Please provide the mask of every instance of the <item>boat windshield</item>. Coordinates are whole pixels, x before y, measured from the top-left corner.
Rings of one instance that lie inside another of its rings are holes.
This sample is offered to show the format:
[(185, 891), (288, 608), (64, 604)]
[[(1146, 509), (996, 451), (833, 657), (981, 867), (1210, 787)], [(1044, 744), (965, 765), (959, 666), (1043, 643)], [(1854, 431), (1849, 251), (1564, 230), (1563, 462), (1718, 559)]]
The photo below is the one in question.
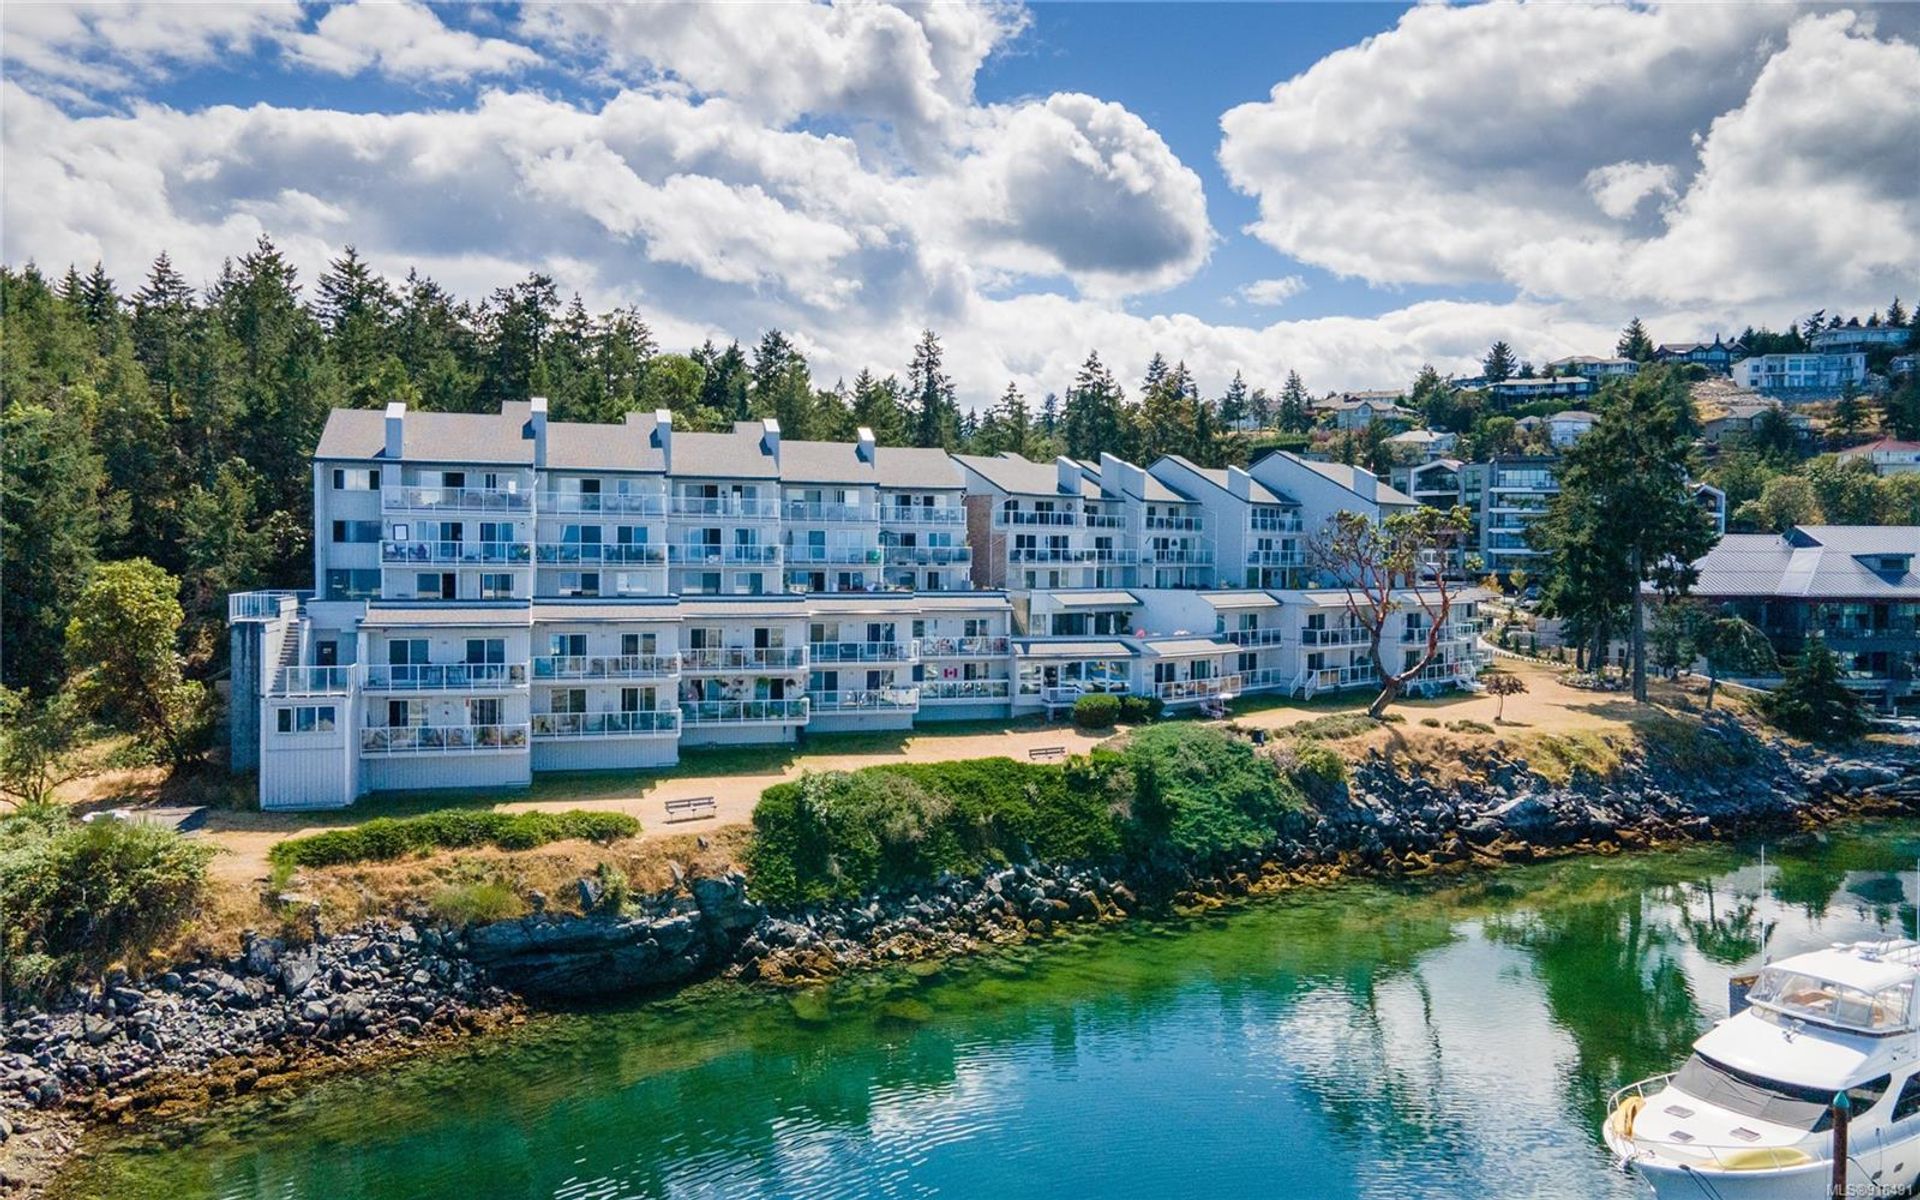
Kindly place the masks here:
[[(1695, 1053), (1670, 1082), (1670, 1086), (1694, 1098), (1738, 1114), (1798, 1130), (1821, 1132), (1830, 1126), (1833, 1091), (1784, 1083), (1738, 1070)], [(1891, 1078), (1883, 1076), (1847, 1090), (1855, 1117), (1870, 1109), (1887, 1091)]]
[(1749, 1000), (1790, 1016), (1799, 1017), (1840, 1028), (1870, 1033), (1887, 1033), (1908, 1027), (1913, 985), (1910, 979), (1872, 992), (1780, 967), (1765, 967), (1748, 993)]

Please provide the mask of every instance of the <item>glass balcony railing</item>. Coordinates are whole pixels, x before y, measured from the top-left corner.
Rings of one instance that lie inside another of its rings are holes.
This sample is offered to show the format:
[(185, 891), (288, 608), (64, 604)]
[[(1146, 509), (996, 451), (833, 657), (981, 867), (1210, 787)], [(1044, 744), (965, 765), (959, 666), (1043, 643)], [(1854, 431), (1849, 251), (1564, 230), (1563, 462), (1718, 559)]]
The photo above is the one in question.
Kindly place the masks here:
[(1304, 565), (1305, 559), (1303, 553), (1296, 551), (1255, 549), (1247, 551), (1246, 562), (1248, 566), (1282, 567), (1295, 567)]
[(664, 516), (668, 508), (668, 497), (663, 493), (589, 493), (550, 491), (540, 493), (539, 506), (542, 514), (585, 514), (600, 513), (618, 515)]
[(784, 547), (784, 557), (788, 564), (879, 564), (882, 560), (882, 551), (876, 546), (827, 546), (804, 544), (796, 544)]
[(665, 736), (678, 734), (680, 726), (680, 713), (674, 709), (588, 713), (559, 713), (533, 714), (531, 734), (536, 740), (610, 737)]
[(732, 496), (707, 497), (690, 495), (677, 495), (670, 498), (669, 513), (675, 516), (704, 517), (729, 517), (750, 520), (777, 520), (781, 514), (779, 500)]
[(894, 641), (838, 641), (809, 643), (808, 649), (813, 665), (839, 663), (908, 662), (917, 656), (917, 643)]
[(921, 703), (1007, 700), (1010, 696), (1010, 680), (1003, 679), (929, 680), (919, 684)]
[(1249, 517), (1248, 529), (1258, 533), (1301, 533), (1304, 528), (1301, 518), (1296, 514), (1286, 514), (1264, 515), (1256, 512)]
[(278, 668), (274, 673), (270, 692), (275, 695), (334, 695), (345, 694), (351, 690), (354, 668), (350, 666), (291, 666)]
[(880, 513), (881, 524), (889, 525), (964, 525), (966, 520), (966, 508), (957, 505), (913, 506), (882, 506)]
[(517, 565), (528, 564), (532, 557), (532, 548), (527, 542), (511, 541), (386, 540), (382, 542), (382, 560), (389, 564), (442, 564)]
[(524, 749), (528, 742), (528, 726), (524, 724), (500, 724), (496, 725), (455, 726), (368, 727), (361, 730), (361, 754), (370, 756), (411, 754), (444, 754), (512, 751)]
[(1204, 528), (1204, 519), (1198, 516), (1172, 516), (1159, 515), (1144, 517), (1143, 524), (1145, 529), (1151, 531), (1184, 532), (1201, 532)]
[(676, 565), (702, 566), (741, 565), (765, 565), (779, 563), (782, 549), (777, 545), (745, 544), (721, 545), (672, 543), (669, 548), (669, 561)]
[(919, 707), (920, 693), (916, 687), (904, 688), (820, 690), (808, 692), (808, 700), (813, 714), (865, 711), (911, 711)]
[(736, 700), (680, 701), (680, 711), (683, 724), (687, 726), (795, 724), (804, 724), (809, 718), (809, 701), (805, 698), (776, 700)]
[(999, 527), (1028, 527), (1037, 526), (1060, 527), (1074, 527), (1081, 524), (1079, 515), (1072, 512), (1009, 510), (999, 510), (994, 513), (994, 524)]
[(785, 672), (807, 668), (809, 660), (808, 648), (804, 646), (778, 647), (726, 647), (682, 650), (679, 655), (683, 672)]
[(1213, 551), (1208, 547), (1159, 547), (1147, 546), (1140, 551), (1140, 559), (1144, 564), (1165, 565), (1210, 565), (1213, 561)]
[(536, 548), (536, 558), (541, 564), (638, 565), (664, 565), (667, 560), (667, 547), (662, 544), (644, 543), (632, 544), (578, 543), (541, 543)]
[(1301, 629), (1301, 644), (1305, 646), (1326, 647), (1341, 647), (1364, 646), (1370, 644), (1370, 633), (1365, 627), (1305, 628)]
[(1169, 704), (1198, 701), (1236, 695), (1242, 690), (1242, 679), (1238, 674), (1212, 677), (1158, 682), (1153, 685), (1153, 694)]
[(782, 516), (786, 521), (806, 523), (875, 523), (879, 512), (874, 506), (856, 503), (822, 502), (787, 500), (782, 506)]
[(960, 658), (1005, 656), (1009, 650), (1009, 638), (1002, 636), (975, 636), (971, 637), (940, 637), (924, 638), (919, 641), (920, 653), (923, 658)]
[(562, 656), (558, 655), (539, 657), (532, 660), (535, 680), (624, 679), (658, 678), (677, 674), (680, 669), (679, 656), (674, 654)]
[(526, 686), (527, 666), (523, 663), (455, 663), (383, 664), (366, 664), (366, 689), (370, 691), (472, 691), (510, 689)]
[(1226, 632), (1226, 636), (1233, 643), (1240, 646), (1263, 646), (1279, 644), (1287, 639), (1288, 631), (1281, 627), (1265, 627), (1263, 628), (1237, 629)]
[(513, 489), (407, 485), (383, 487), (382, 492), (382, 506), (386, 511), (477, 512), (525, 513), (532, 510), (533, 497), (530, 492)]
[(919, 565), (956, 565), (971, 562), (971, 547), (963, 545), (911, 546), (891, 545), (883, 548), (886, 562)]

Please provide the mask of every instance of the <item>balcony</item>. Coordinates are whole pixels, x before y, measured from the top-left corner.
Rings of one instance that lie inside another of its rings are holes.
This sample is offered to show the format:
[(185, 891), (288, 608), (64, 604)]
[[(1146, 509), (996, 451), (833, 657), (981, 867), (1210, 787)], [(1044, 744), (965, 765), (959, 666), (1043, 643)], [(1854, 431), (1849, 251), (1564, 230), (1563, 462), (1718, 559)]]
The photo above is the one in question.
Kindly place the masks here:
[(882, 506), (880, 513), (880, 522), (885, 525), (964, 525), (966, 521), (966, 508), (956, 505), (916, 506), (897, 506)]
[[(1446, 644), (1472, 640), (1478, 635), (1479, 627), (1477, 623), (1469, 622), (1455, 622), (1444, 626), (1436, 644)], [(1402, 643), (1425, 644), (1427, 633), (1426, 627), (1402, 629), (1400, 639)]]
[(1122, 529), (1126, 527), (1126, 518), (1124, 513), (1086, 512), (1083, 517), (1083, 524), (1089, 528), (1116, 529)]
[(680, 658), (675, 654), (651, 655), (571, 656), (545, 656), (532, 659), (535, 680), (652, 679), (667, 677), (680, 673)]
[(1058, 527), (1065, 528), (1078, 527), (1081, 523), (1078, 514), (1072, 512), (1009, 510), (995, 511), (993, 524), (997, 527)]
[(594, 738), (676, 736), (680, 728), (680, 713), (673, 709), (647, 711), (627, 711), (592, 713), (555, 713), (533, 714), (531, 736), (536, 740)]
[(1371, 635), (1367, 628), (1356, 626), (1340, 626), (1328, 628), (1305, 627), (1299, 632), (1302, 646), (1328, 648), (1364, 646), (1370, 645)]
[(683, 726), (725, 726), (805, 724), (809, 717), (809, 701), (805, 698), (793, 700), (726, 700), (696, 701), (684, 700), (679, 704)]
[(382, 561), (389, 565), (419, 564), (424, 565), (528, 565), (532, 557), (532, 547), (523, 541), (400, 541), (388, 540), (382, 542)]
[(891, 564), (926, 565), (957, 565), (971, 562), (971, 547), (963, 545), (938, 545), (916, 546), (889, 545), (883, 548), (885, 560)]
[(363, 756), (378, 756), (412, 754), (445, 754), (510, 752), (527, 748), (529, 728), (526, 724), (504, 725), (459, 726), (368, 727), (362, 729), (361, 752)]
[(730, 496), (707, 497), (686, 495), (677, 495), (670, 498), (668, 512), (675, 517), (725, 517), (746, 520), (778, 520), (780, 515), (780, 501), (773, 499), (764, 499)]
[(807, 696), (813, 715), (828, 713), (899, 711), (911, 712), (919, 708), (920, 694), (916, 687), (904, 687), (867, 690), (810, 691)]
[(1236, 645), (1247, 647), (1277, 645), (1287, 640), (1288, 631), (1280, 626), (1259, 628), (1237, 629), (1226, 632), (1226, 637)]
[(1041, 695), (1044, 703), (1050, 707), (1072, 706), (1082, 695), (1099, 694), (1122, 696), (1131, 694), (1131, 685), (1124, 681), (1114, 681), (1102, 685), (1092, 686), (1073, 684), (1042, 688)]
[(527, 666), (523, 663), (426, 663), (422, 664), (367, 664), (365, 689), (371, 692), (397, 692), (448, 691), (467, 692), (517, 689), (527, 685)]
[(788, 673), (806, 669), (810, 663), (808, 649), (803, 646), (770, 647), (728, 647), (697, 649), (683, 649), (679, 655), (683, 672), (690, 673)]
[(661, 544), (541, 543), (536, 546), (536, 560), (543, 565), (664, 565), (667, 560), (667, 547)]
[(727, 545), (672, 543), (669, 547), (669, 562), (678, 566), (772, 565), (780, 562), (781, 547), (771, 544), (741, 544)]
[(1154, 684), (1152, 694), (1168, 704), (1174, 704), (1225, 698), (1230, 698), (1243, 690), (1242, 677), (1236, 674), (1222, 676), (1161, 682)]
[(977, 636), (973, 637), (938, 637), (921, 639), (919, 645), (921, 658), (972, 658), (1005, 656), (1009, 651), (1009, 638), (1002, 636)]
[(1202, 532), (1204, 528), (1204, 519), (1197, 516), (1147, 516), (1143, 522), (1144, 528), (1149, 531), (1182, 532)]
[(842, 642), (813, 642), (807, 646), (813, 666), (838, 663), (903, 663), (913, 661), (917, 656), (918, 643), (891, 641), (846, 641)]
[(1305, 557), (1300, 551), (1270, 550), (1247, 550), (1246, 565), (1254, 567), (1286, 568), (1305, 566)]
[(585, 493), (548, 491), (540, 493), (539, 504), (542, 515), (605, 514), (623, 516), (665, 516), (668, 506), (665, 493)]
[(921, 682), (919, 686), (921, 703), (939, 703), (993, 701), (1004, 701), (1010, 698), (1010, 681), (1004, 678), (962, 680), (930, 680)]
[(280, 696), (325, 695), (344, 695), (351, 690), (354, 668), (350, 666), (289, 666), (277, 668), (271, 680), (270, 694)]
[(291, 617), (296, 613), (300, 605), (314, 596), (313, 591), (264, 590), (247, 592), (230, 593), (228, 597), (228, 623), (246, 620), (272, 620), (284, 615)]
[(1175, 547), (1158, 548), (1148, 547), (1139, 552), (1142, 564), (1167, 566), (1184, 565), (1210, 565), (1213, 561), (1213, 551), (1209, 548)]
[(788, 500), (782, 505), (782, 516), (786, 521), (805, 523), (848, 523), (867, 524), (877, 521), (878, 510), (872, 506), (855, 503), (819, 502)]
[(873, 546), (825, 546), (805, 544), (795, 544), (784, 548), (785, 561), (790, 565), (811, 564), (842, 564), (846, 565), (879, 564), (882, 560), (881, 549)]
[(1026, 547), (1016, 546), (1008, 549), (1008, 561), (1015, 563), (1076, 563), (1084, 561), (1085, 551), (1068, 547)]
[(382, 492), (382, 507), (387, 512), (425, 512), (526, 513), (532, 510), (532, 493), (513, 489), (402, 485), (383, 487)]
[(1296, 514), (1289, 514), (1274, 516), (1264, 516), (1256, 514), (1249, 517), (1248, 528), (1255, 533), (1302, 533), (1304, 528), (1301, 518)]

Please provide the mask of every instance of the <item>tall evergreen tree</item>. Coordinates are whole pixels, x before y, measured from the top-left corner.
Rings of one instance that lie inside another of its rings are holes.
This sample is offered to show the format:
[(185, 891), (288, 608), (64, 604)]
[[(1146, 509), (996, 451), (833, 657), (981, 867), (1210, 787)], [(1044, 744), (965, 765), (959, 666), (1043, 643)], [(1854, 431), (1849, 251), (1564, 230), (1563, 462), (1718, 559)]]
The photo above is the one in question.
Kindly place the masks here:
[(877, 378), (871, 371), (863, 368), (854, 381), (851, 400), (852, 418), (856, 426), (872, 429), (879, 445), (906, 445), (910, 443), (910, 419), (901, 402), (899, 380), (895, 377)]
[(1496, 341), (1490, 348), (1482, 363), (1482, 373), (1487, 382), (1500, 382), (1513, 378), (1517, 370), (1517, 363), (1511, 348), (1505, 341)]
[(1303, 433), (1312, 428), (1312, 418), (1308, 394), (1298, 372), (1290, 370), (1283, 386), (1280, 399), (1278, 422), (1281, 428), (1288, 432)]
[(1655, 354), (1655, 347), (1639, 317), (1635, 316), (1623, 330), (1615, 349), (1616, 357), (1628, 359), (1641, 363), (1652, 362)]
[(1229, 429), (1239, 429), (1250, 419), (1250, 397), (1249, 390), (1240, 371), (1237, 370), (1220, 398), (1217, 409), (1220, 422)]
[(1067, 392), (1060, 422), (1065, 453), (1074, 458), (1097, 459), (1102, 449), (1117, 453), (1124, 441), (1124, 397), (1110, 370), (1100, 361), (1097, 352), (1090, 352)]
[(916, 345), (908, 372), (906, 400), (913, 419), (917, 444), (926, 447), (953, 447), (959, 438), (958, 407), (952, 382), (943, 370), (943, 351), (935, 331), (926, 329)]

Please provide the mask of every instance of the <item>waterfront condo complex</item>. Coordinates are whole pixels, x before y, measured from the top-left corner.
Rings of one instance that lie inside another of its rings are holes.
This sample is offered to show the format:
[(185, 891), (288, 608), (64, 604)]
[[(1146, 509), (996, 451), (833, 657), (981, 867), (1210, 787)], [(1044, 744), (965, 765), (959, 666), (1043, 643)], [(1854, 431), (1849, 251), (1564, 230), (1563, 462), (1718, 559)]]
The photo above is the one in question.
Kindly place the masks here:
[[(1149, 697), (1169, 706), (1209, 704), (1256, 690), (1300, 695), (1379, 684), (1367, 631), (1307, 561), (1307, 538), (1342, 509), (1378, 519), (1419, 502), (1361, 469), (1271, 453), (1246, 468), (1207, 469), (1172, 455), (1144, 467), (1118, 459), (1034, 461), (878, 445), (865, 429), (851, 442), (785, 440), (776, 421), (739, 422), (726, 432), (675, 431), (670, 412), (634, 412), (618, 425), (550, 421), (540, 397), (487, 414), (333, 410), (313, 458), (314, 590), (231, 596), (233, 765), (257, 771), (263, 808), (343, 807), (369, 791), (525, 786), (535, 772), (661, 767), (677, 762), (681, 746), (791, 742), (805, 731), (892, 730), (942, 720), (1062, 713), (1089, 691)], [(1464, 592), (1414, 688), (1427, 691), (1471, 680), (1479, 668), (1474, 592)], [(1413, 664), (1426, 647), (1423, 607), (1404, 603), (1381, 635)]]

